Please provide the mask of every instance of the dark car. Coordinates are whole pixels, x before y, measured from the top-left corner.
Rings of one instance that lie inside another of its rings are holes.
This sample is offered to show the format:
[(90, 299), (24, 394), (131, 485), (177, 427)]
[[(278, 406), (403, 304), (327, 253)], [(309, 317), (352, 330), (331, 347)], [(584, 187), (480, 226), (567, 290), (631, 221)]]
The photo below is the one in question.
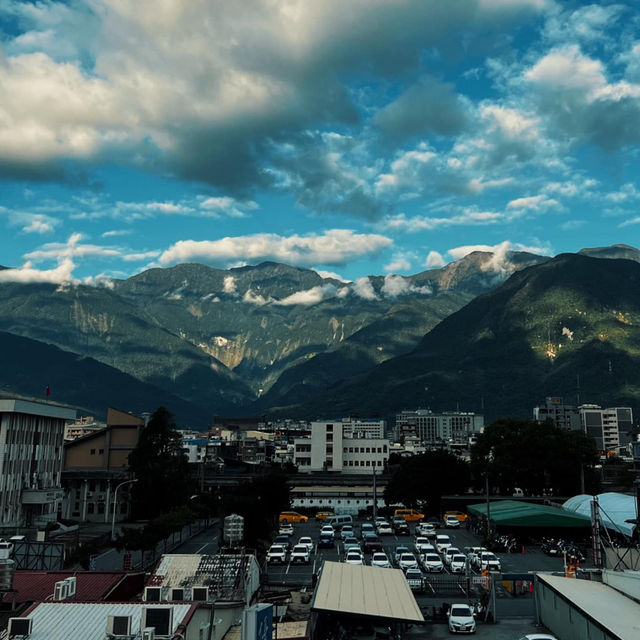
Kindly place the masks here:
[(402, 517), (394, 517), (392, 522), (393, 530), (396, 535), (410, 535), (410, 531), (409, 526), (405, 519)]
[(323, 534), (318, 538), (317, 548), (334, 548), (335, 545), (333, 536)]
[(382, 543), (380, 539), (377, 535), (373, 534), (366, 534), (363, 538), (363, 542), (362, 546), (363, 552), (369, 554), (371, 553), (383, 551), (383, 547)]
[(286, 551), (291, 551), (291, 544), (289, 536), (284, 534), (281, 534), (276, 537), (273, 543), (275, 545), (282, 545)]

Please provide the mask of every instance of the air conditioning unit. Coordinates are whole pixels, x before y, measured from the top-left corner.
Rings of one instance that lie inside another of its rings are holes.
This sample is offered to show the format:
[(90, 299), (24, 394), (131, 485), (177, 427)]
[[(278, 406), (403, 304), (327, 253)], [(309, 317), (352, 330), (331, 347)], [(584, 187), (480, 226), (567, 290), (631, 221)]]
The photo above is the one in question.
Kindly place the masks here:
[(113, 636), (131, 636), (131, 616), (118, 616), (110, 615), (107, 619), (107, 633)]
[(151, 627), (155, 628), (155, 637), (170, 637), (173, 629), (173, 607), (144, 607), (142, 611), (141, 623), (140, 624), (143, 629)]
[(16, 618), (9, 618), (8, 627), (8, 639), (19, 637), (27, 637), (31, 634), (32, 628), (32, 618), (14, 617)]
[(64, 580), (55, 583), (53, 598), (54, 601), (61, 601), (66, 600), (69, 595), (69, 584)]
[(209, 599), (209, 587), (192, 587), (192, 600), (195, 602), (207, 602)]
[(209, 635), (210, 623), (203, 623), (200, 625), (199, 632), (199, 640), (208, 640)]
[(169, 591), (171, 595), (170, 600), (174, 602), (180, 602), (186, 600), (186, 590), (182, 588), (173, 588)]
[(142, 631), (141, 636), (142, 640), (155, 640), (155, 628), (153, 627), (149, 627), (142, 629)]
[(76, 593), (76, 578), (77, 577), (73, 576), (72, 577), (68, 577), (65, 581), (68, 585), (68, 597), (73, 597)]
[(162, 589), (161, 587), (145, 587), (144, 600), (148, 602), (161, 602)]

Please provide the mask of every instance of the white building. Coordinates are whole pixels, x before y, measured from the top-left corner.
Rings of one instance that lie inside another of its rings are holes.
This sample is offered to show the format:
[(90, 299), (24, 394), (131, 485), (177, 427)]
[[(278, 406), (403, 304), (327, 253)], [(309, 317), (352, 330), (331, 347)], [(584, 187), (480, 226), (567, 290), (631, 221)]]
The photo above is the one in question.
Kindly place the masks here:
[(383, 471), (389, 456), (389, 441), (378, 435), (384, 432), (384, 421), (354, 421), (347, 419), (330, 422), (311, 422), (311, 438), (299, 438), (294, 440), (294, 462), (301, 471), (325, 471), (370, 474), (375, 470)]
[[(374, 489), (373, 484), (350, 486), (306, 486), (292, 487), (290, 495), (293, 509), (314, 509), (318, 510), (329, 509), (339, 514), (347, 514), (354, 515), (373, 506), (374, 500)], [(384, 486), (376, 486), (375, 496), (378, 509), (385, 507), (384, 496)]]
[(76, 419), (75, 410), (51, 404), (15, 399), (0, 399), (0, 528), (14, 530), (23, 527), (44, 526), (48, 522), (57, 520), (58, 508), (62, 505), (63, 492), (61, 480), (63, 466), (65, 423)]
[(435, 413), (430, 410), (406, 410), (396, 415), (396, 437), (401, 440), (415, 435), (422, 443), (429, 444), (451, 441), (467, 443), (475, 436), (483, 432), (484, 428), (484, 416), (473, 412), (466, 412), (456, 411)]
[(594, 438), (597, 448), (602, 451), (616, 450), (620, 445), (628, 444), (631, 439), (630, 433), (633, 423), (632, 408), (626, 407), (601, 408), (598, 404), (584, 404), (579, 407), (580, 422), (583, 430)]

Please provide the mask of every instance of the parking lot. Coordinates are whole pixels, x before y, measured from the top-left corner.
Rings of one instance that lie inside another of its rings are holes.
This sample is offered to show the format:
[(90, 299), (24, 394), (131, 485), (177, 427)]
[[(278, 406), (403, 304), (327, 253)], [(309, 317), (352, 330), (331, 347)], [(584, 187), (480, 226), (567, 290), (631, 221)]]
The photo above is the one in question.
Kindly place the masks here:
[[(531, 621), (534, 616), (534, 604), (527, 580), (503, 581), (503, 577), (515, 576), (521, 577), (534, 571), (563, 571), (563, 559), (559, 557), (549, 557), (537, 548), (519, 548), (519, 553), (496, 553), (501, 563), (502, 573), (495, 576), (496, 617), (521, 617)], [(438, 614), (444, 605), (454, 602), (464, 602), (477, 600), (482, 592), (479, 584), (482, 578), (478, 569), (473, 568), (468, 578), (464, 573), (453, 575), (446, 566), (443, 573), (423, 573), (425, 580), (425, 590), (414, 595), (427, 620), (439, 620)], [(324, 560), (341, 562), (345, 560), (344, 545), (337, 532), (333, 549), (318, 549), (315, 544), (308, 564), (292, 564), (288, 559), (286, 563), (265, 565), (265, 586), (273, 588), (289, 588), (312, 587)], [(394, 557), (397, 547), (404, 546), (414, 551), (415, 537), (415, 523), (410, 525), (410, 535), (390, 535), (380, 536), (384, 551), (394, 567)], [(481, 546), (481, 540), (464, 526), (458, 529), (446, 529), (441, 525), (436, 533), (449, 535), (452, 545), (459, 548)], [(293, 524), (293, 534), (290, 538), (292, 548), (301, 536), (309, 536), (316, 544), (323, 522), (310, 519), (307, 523)], [(354, 518), (353, 527), (355, 537), (361, 540), (361, 528), (364, 523), (371, 523), (370, 519)], [(370, 564), (371, 556), (364, 554), (364, 564)]]

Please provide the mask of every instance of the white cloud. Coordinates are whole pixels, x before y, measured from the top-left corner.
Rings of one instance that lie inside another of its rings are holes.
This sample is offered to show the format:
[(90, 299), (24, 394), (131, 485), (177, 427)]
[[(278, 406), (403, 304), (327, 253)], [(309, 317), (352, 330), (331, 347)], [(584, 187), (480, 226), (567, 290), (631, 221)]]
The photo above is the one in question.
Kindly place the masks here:
[(102, 233), (100, 237), (107, 238), (112, 237), (116, 237), (130, 235), (133, 233), (133, 229), (123, 229), (119, 230), (110, 230)]
[(317, 286), (307, 290), (296, 292), (280, 300), (274, 302), (274, 304), (284, 306), (298, 305), (305, 306), (317, 304), (328, 298), (335, 297), (337, 290), (335, 286), (331, 284)]
[(56, 268), (41, 270), (33, 268), (32, 262), (26, 262), (22, 267), (0, 270), (0, 282), (41, 283), (64, 284), (74, 282), (73, 273), (75, 265), (71, 259), (67, 257), (61, 260)]
[(467, 245), (449, 249), (447, 253), (455, 260), (459, 260), (474, 252), (484, 252), (493, 254), (481, 265), (482, 270), (502, 274), (512, 273), (515, 268), (508, 258), (508, 253), (514, 251), (520, 251), (543, 255), (547, 255), (550, 252), (545, 248), (524, 245), (519, 243), (513, 243), (509, 241), (504, 241), (496, 245)]
[(125, 253), (121, 254), (121, 259), (128, 262), (148, 260), (155, 258), (160, 254), (160, 250), (149, 250), (151, 251), (139, 252)]
[(9, 226), (14, 227), (20, 227), (23, 233), (29, 233), (44, 234), (53, 232), (61, 223), (60, 219), (41, 213), (35, 213), (31, 211), (26, 211), (0, 206), (0, 216), (6, 217)]
[(429, 268), (438, 268), (443, 267), (446, 263), (443, 257), (439, 252), (433, 250), (429, 252), (429, 253), (425, 261), (425, 266)]
[(407, 271), (411, 269), (411, 262), (406, 256), (402, 255), (397, 255), (391, 262), (384, 266), (385, 271), (390, 272), (396, 273), (399, 271)]
[(319, 269), (313, 269), (323, 278), (329, 278), (337, 280), (345, 283), (349, 283), (350, 281), (346, 279), (338, 273), (330, 271)]
[(245, 293), (242, 298), (242, 302), (253, 304), (257, 306), (263, 306), (273, 301), (273, 298), (266, 298), (260, 294), (254, 293), (250, 287)]
[(377, 300), (378, 298), (369, 277), (362, 277), (355, 280), (355, 281), (351, 286), (352, 291), (361, 298), (368, 300)]
[(408, 279), (399, 275), (391, 274), (385, 275), (384, 283), (381, 289), (382, 293), (387, 297), (394, 298), (403, 295), (411, 294), (428, 295), (432, 294), (432, 289), (427, 286), (416, 286)]
[(289, 264), (310, 266), (315, 264), (342, 265), (359, 257), (375, 254), (391, 246), (392, 240), (381, 235), (373, 234), (359, 234), (347, 229), (335, 229), (326, 231), (321, 235), (293, 236), (282, 236), (267, 233), (238, 237), (228, 237), (213, 241), (201, 241), (187, 240), (177, 242), (160, 256), (159, 261), (163, 265), (179, 262), (203, 260), (216, 263), (227, 263), (233, 260), (255, 261), (260, 260), (275, 260)]
[(403, 213), (385, 218), (381, 223), (382, 227), (392, 230), (413, 233), (421, 231), (428, 231), (452, 226), (479, 225), (495, 224), (503, 218), (503, 214), (497, 212), (487, 211), (477, 211), (472, 208), (468, 208), (459, 213), (455, 213), (448, 217), (440, 217), (418, 216), (408, 217)]
[(228, 294), (235, 294), (237, 291), (237, 286), (235, 278), (230, 275), (224, 276), (223, 287), (223, 291)]
[(561, 208), (560, 204), (556, 199), (549, 198), (544, 195), (533, 196), (523, 197), (512, 200), (507, 204), (507, 208), (511, 209), (533, 211), (545, 211), (552, 208), (557, 209)]
[(38, 262), (53, 259), (60, 260), (64, 258), (81, 257), (117, 257), (121, 255), (121, 251), (117, 249), (113, 248), (90, 244), (83, 244), (80, 242), (84, 236), (79, 233), (74, 233), (69, 238), (66, 243), (48, 243), (44, 245), (39, 249), (26, 253), (25, 258)]

